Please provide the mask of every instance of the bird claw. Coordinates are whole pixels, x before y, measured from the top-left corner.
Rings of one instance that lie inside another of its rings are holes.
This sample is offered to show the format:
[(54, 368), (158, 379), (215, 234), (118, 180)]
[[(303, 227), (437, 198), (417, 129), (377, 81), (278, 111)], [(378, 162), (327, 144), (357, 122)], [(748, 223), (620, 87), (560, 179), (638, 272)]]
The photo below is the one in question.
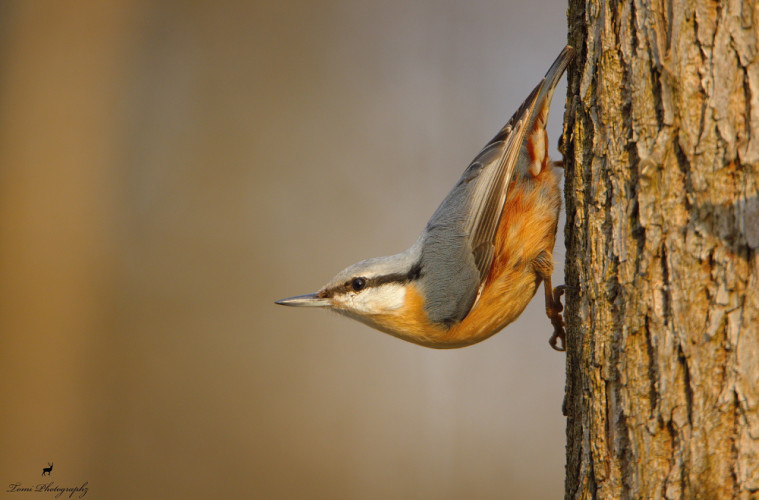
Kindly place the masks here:
[[(564, 328), (564, 321), (562, 316), (563, 306), (561, 303), (561, 297), (564, 293), (566, 289), (566, 285), (561, 285), (554, 288), (551, 297), (550, 303), (546, 305), (546, 312), (555, 330), (549, 340), (549, 344), (554, 350), (562, 352), (566, 351), (566, 336)], [(561, 341), (559, 345), (559, 340)]]

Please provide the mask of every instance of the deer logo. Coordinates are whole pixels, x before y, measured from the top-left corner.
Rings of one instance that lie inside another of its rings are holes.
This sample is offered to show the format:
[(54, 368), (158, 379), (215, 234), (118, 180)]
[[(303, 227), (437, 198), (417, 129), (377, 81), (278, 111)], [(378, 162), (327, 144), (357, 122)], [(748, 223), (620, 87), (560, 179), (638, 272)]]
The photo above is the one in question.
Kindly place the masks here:
[(48, 467), (43, 468), (42, 476), (44, 476), (46, 473), (48, 476), (50, 475), (53, 468), (53, 463), (48, 463)]

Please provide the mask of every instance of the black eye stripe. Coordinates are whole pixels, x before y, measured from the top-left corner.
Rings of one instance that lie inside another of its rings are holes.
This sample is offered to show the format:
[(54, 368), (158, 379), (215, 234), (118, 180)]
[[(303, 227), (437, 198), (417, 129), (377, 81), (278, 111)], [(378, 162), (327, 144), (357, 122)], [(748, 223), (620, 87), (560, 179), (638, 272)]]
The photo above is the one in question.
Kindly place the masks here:
[(416, 264), (406, 273), (397, 273), (369, 278), (358, 276), (346, 281), (341, 285), (334, 287), (328, 291), (330, 296), (334, 293), (344, 293), (351, 290), (357, 292), (365, 289), (369, 287), (375, 287), (391, 283), (405, 284), (418, 279), (423, 275), (421, 264)]
[(419, 279), (422, 275), (422, 271), (421, 264), (416, 264), (406, 273), (398, 273), (375, 277), (369, 280), (369, 286), (377, 286), (389, 283), (397, 283), (404, 284)]

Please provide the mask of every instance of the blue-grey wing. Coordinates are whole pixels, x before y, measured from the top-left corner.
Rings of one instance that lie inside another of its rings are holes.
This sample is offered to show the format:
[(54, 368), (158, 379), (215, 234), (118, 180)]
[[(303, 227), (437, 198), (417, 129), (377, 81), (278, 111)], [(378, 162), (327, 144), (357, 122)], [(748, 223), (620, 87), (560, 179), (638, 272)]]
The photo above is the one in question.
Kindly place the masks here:
[(535, 110), (551, 93), (573, 54), (573, 50), (567, 46), (544, 78), (535, 88), (508, 122), (476, 157), (428, 222), (421, 258), (423, 275), (420, 285), (425, 288), (426, 310), (431, 320), (450, 324), (461, 320), (466, 316), (481, 292), (493, 261), (495, 237), (510, 184), (526, 144), (525, 137), (533, 123)]
[(431, 321), (451, 324), (464, 318), (474, 304), (482, 283), (490, 268), (493, 258), (495, 234), (506, 197), (508, 186), (514, 171), (527, 122), (524, 118), (516, 120), (498, 133), (504, 138), (489, 143), (477, 156), (433, 215), (427, 225), (421, 259), (423, 275), (420, 285), (424, 287), (426, 301), (425, 306)]

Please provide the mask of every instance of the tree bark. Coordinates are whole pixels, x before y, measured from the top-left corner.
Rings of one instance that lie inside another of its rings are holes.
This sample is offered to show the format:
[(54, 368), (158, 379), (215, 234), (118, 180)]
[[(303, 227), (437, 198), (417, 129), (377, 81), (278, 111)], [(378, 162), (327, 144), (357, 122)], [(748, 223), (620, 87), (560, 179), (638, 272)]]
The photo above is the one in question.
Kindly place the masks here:
[(759, 498), (759, 182), (759, 8), (754, 0), (709, 1), (705, 0), (570, 0), (569, 19), (570, 42), (579, 52), (569, 71), (567, 119), (564, 140), (566, 171), (566, 256), (567, 385), (564, 411), (568, 418), (566, 498)]

